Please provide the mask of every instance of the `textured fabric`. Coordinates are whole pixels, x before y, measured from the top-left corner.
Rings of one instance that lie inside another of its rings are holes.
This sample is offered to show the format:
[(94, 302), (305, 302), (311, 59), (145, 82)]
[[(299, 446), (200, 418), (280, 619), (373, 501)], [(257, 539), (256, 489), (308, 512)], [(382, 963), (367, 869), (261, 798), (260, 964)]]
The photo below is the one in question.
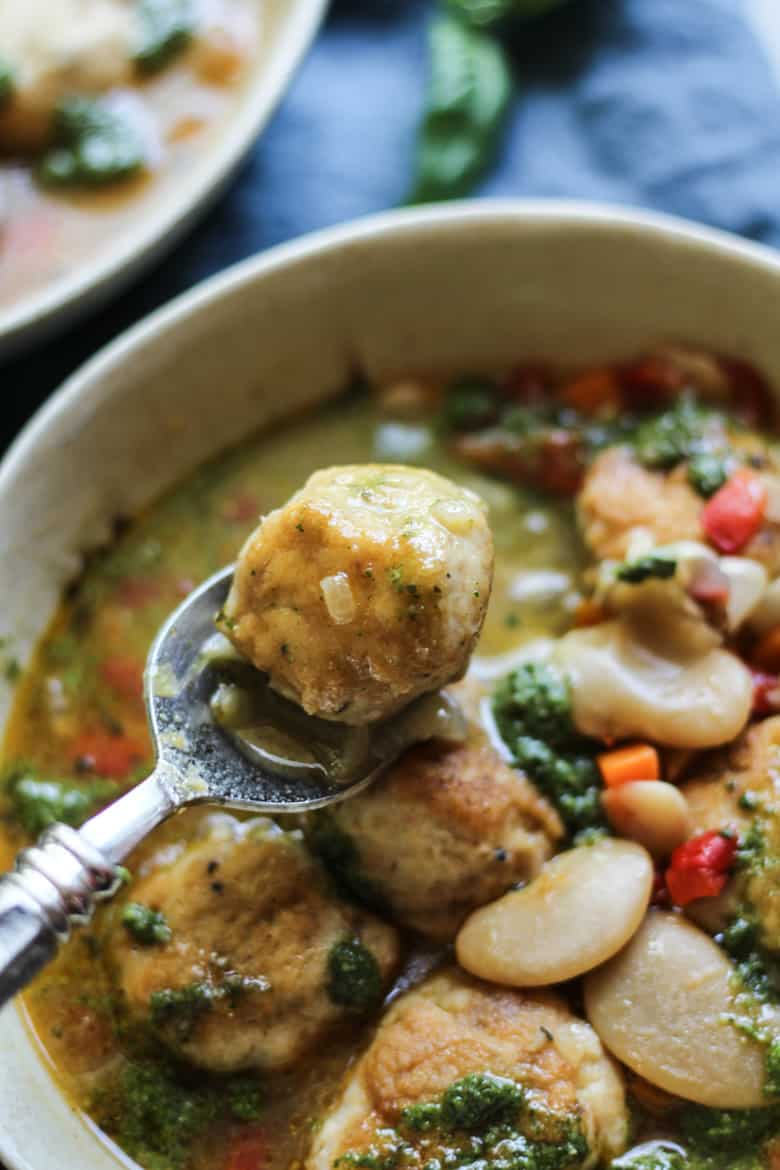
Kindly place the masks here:
[[(746, 23), (738, 0), (571, 0), (570, 4), (518, 35), (512, 51), (520, 90), (501, 159), (478, 193), (486, 195), (565, 196), (616, 201), (675, 212), (780, 246), (780, 92), (763, 51)], [(408, 189), (415, 132), (425, 88), (425, 23), (431, 9), (421, 0), (336, 0), (324, 29), (272, 123), (231, 188), (211, 214), (157, 270), (96, 319), (5, 371), (15, 400), (4, 422), (6, 439), (57, 382), (97, 346), (150, 309), (209, 274), (260, 249), (317, 228), (398, 204)]]

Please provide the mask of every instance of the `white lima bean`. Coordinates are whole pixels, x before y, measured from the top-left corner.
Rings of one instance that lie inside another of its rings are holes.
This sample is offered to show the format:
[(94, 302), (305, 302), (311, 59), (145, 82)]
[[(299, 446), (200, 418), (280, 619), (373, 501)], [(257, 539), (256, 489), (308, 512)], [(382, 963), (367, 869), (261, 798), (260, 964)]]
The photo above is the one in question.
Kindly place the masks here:
[(490, 981), (514, 987), (537, 987), (555, 984), (580, 975), (610, 958), (627, 943), (640, 925), (650, 898), (653, 880), (653, 864), (646, 850), (631, 842), (606, 839), (589, 846), (580, 846), (552, 858), (528, 886), (511, 892), (471, 914), (455, 940), (458, 960), (469, 973)]
[(696, 654), (676, 649), (669, 630), (660, 619), (657, 630), (640, 629), (624, 617), (568, 633), (558, 642), (553, 659), (570, 680), (574, 721), (580, 732), (606, 741), (639, 738), (672, 747), (698, 749), (717, 746), (735, 738), (747, 723), (752, 703), (752, 676), (735, 655), (716, 646)]
[(585, 982), (586, 1016), (607, 1048), (634, 1072), (659, 1088), (699, 1104), (719, 1108), (746, 1108), (768, 1104), (764, 1091), (765, 1057), (763, 1046), (743, 1033), (728, 1017), (736, 1012), (733, 993), (734, 969), (727, 956), (704, 932), (678, 915), (653, 911), (625, 949), (604, 966), (588, 975)]
[(638, 780), (607, 789), (602, 795), (602, 803), (611, 826), (618, 834), (642, 845), (656, 858), (665, 858), (690, 835), (690, 817), (687, 803), (682, 793), (673, 785), (662, 781)]

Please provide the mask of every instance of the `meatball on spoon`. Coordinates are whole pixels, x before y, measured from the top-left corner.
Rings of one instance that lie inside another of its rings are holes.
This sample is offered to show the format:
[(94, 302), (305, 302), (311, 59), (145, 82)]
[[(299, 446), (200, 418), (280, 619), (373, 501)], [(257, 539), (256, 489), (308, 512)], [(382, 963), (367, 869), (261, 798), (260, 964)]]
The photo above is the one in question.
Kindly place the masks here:
[[(157, 762), (152, 774), (77, 830), (58, 823), (18, 856), (14, 871), (0, 880), (0, 1005), (21, 989), (54, 954), (73, 926), (89, 921), (96, 901), (110, 897), (119, 885), (117, 865), (152, 829), (184, 806), (205, 803), (272, 814), (301, 812), (323, 807), (363, 790), (412, 743), (433, 737), (456, 738), (464, 735), (457, 708), (444, 696), (417, 686), (400, 712), (395, 693), (385, 713), (372, 703), (373, 723), (357, 726), (307, 714), (275, 684), (271, 670), (263, 677), (254, 667), (266, 664), (243, 660), (215, 630), (215, 622), (229, 633), (236, 618), (236, 583), (250, 573), (264, 525), (276, 530), (290, 507), (294, 517), (309, 501), (304, 487), (284, 508), (268, 516), (243, 549), (237, 568), (225, 568), (192, 593), (163, 626), (150, 652), (145, 673), (145, 698)], [(339, 503), (320, 516), (319, 551), (332, 552), (333, 535), (343, 537), (344, 510), (354, 492), (380, 515), (396, 510), (406, 491), (431, 502), (430, 526), (436, 523), (441, 577), (460, 585), (460, 574), (451, 562), (452, 547), (464, 562), (464, 516), (450, 505), (442, 510), (440, 495), (461, 491), (439, 476), (407, 468), (371, 469), (371, 498), (360, 485), (368, 469), (337, 469)], [(480, 544), (480, 589), (473, 586), (474, 563), (467, 558), (470, 594), (481, 593), (481, 604), (464, 623), (462, 643), (472, 649), (481, 625), (492, 578), (492, 544), (481, 501), (464, 492)], [(376, 563), (399, 543), (386, 526), (374, 524), (374, 543), (368, 548), (351, 539), (352, 558)], [(410, 598), (424, 639), (425, 598), (404, 588), (397, 596), (407, 612)], [(431, 673), (431, 689), (464, 674), (469, 653), (440, 673)], [(429, 576), (436, 571), (429, 526), (418, 516)], [(242, 726), (242, 710), (249, 724), (263, 723), (277, 734), (256, 736)], [(438, 612), (444, 588), (431, 578), (432, 610)], [(316, 606), (306, 615), (319, 645)], [(374, 578), (352, 563), (350, 574), (370, 583)], [(397, 575), (392, 564), (381, 568), (394, 589)], [(306, 561), (318, 572), (316, 550), (307, 549)], [(381, 615), (387, 611), (387, 595), (381, 592)], [(456, 515), (455, 531), (449, 529), (449, 511)], [(247, 672), (259, 682), (246, 685)], [(278, 617), (278, 597), (271, 607)], [(297, 585), (304, 569), (296, 568)]]

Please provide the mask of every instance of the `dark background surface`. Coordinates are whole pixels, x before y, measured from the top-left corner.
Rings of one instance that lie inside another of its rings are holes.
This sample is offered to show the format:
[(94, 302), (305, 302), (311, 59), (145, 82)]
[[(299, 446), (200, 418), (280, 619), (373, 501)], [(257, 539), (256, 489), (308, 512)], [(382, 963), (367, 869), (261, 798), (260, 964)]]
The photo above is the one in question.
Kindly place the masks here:
[[(571, 4), (512, 37), (518, 94), (500, 161), (478, 191), (481, 196), (559, 196), (609, 200), (674, 212), (780, 246), (780, 92), (763, 51), (742, 15), (738, 0), (571, 0)], [(4, 406), (0, 427), (0, 447), (5, 446), (30, 414), (67, 375), (109, 339), (154, 308), (224, 266), (285, 239), (401, 203), (410, 181), (416, 124), (424, 99), (426, 68), (425, 28), (431, 7), (422, 0), (335, 0), (325, 27), (272, 122), (227, 193), (203, 221), (150, 274), (102, 312), (0, 370)]]

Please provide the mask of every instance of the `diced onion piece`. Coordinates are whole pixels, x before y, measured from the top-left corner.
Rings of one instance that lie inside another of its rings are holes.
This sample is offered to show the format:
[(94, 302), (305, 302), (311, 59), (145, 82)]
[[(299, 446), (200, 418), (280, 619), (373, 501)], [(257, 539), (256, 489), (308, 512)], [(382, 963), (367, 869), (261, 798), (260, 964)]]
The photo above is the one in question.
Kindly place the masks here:
[(336, 625), (348, 624), (354, 620), (356, 610), (354, 598), (347, 573), (339, 572), (333, 575), (324, 578), (319, 582), (327, 612)]
[(755, 611), (766, 591), (768, 580), (766, 569), (758, 562), (749, 558), (725, 556), (720, 559), (720, 569), (726, 576), (729, 586), (729, 592), (726, 608), (727, 627), (730, 633), (736, 631), (748, 617)]

